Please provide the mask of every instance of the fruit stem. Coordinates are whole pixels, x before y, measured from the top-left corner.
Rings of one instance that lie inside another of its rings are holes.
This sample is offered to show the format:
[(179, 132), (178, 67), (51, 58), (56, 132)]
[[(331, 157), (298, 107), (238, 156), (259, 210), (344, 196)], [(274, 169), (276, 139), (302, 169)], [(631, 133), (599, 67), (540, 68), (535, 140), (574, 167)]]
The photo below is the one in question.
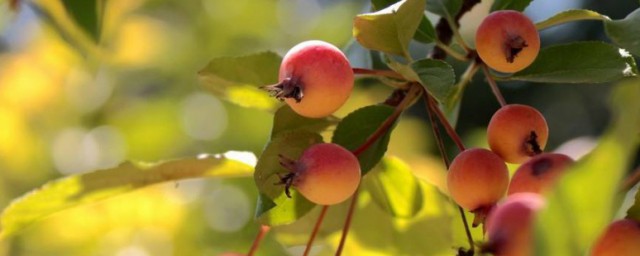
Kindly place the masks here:
[(336, 256), (340, 256), (344, 247), (348, 233), (354, 213), (359, 191), (357, 189), (356, 191), (352, 197), (351, 201), (343, 229), (339, 245), (336, 251)]
[(366, 75), (370, 75), (384, 77), (392, 78), (402, 80), (406, 80), (402, 75), (394, 71), (390, 70), (376, 70), (361, 68), (352, 68), (354, 74)]
[[(444, 145), (443, 139), (439, 131), (438, 126), (434, 117), (434, 112), (439, 118), (444, 116), (442, 114), (439, 109), (439, 108), (432, 103), (436, 101), (426, 91), (423, 96), (428, 115), (430, 120), (433, 132), (437, 142), (441, 157), (447, 169), (449, 168), (450, 164)], [(474, 247), (473, 238), (470, 231), (468, 222), (466, 216), (462, 207), (458, 205), (458, 209), (464, 226), (466, 235), (469, 243), (470, 248), (467, 253), (470, 255), (474, 255)], [(458, 138), (459, 145), (460, 151), (464, 150), (464, 147), (460, 141), (454, 129), (453, 134), (456, 136), (449, 135), (453, 138)], [(451, 127), (447, 120), (440, 119), (443, 126)], [(434, 105), (437, 110), (433, 110)], [(436, 114), (440, 112), (440, 115)]]
[(622, 185), (620, 192), (626, 193), (626, 192), (630, 190), (639, 182), (640, 182), (640, 166), (638, 166), (633, 172), (632, 174), (627, 177)]
[(489, 84), (491, 89), (497, 100), (501, 106), (502, 107), (506, 105), (506, 102), (500, 91), (496, 82), (493, 77), (490, 73), (488, 68), (486, 64), (482, 63), (484, 64), (481, 65), (487, 81)]
[[(456, 40), (462, 45), (465, 50), (469, 51), (469, 49), (464, 42), (457, 28), (459, 20), (465, 13), (469, 11), (477, 4), (481, 2), (481, 0), (464, 0), (457, 14), (453, 17), (441, 17), (435, 27), (437, 37), (440, 41), (446, 45), (449, 45), (453, 36), (455, 35)], [(432, 58), (437, 59), (444, 60), (448, 54), (445, 51), (436, 45), (430, 55)]]
[(466, 56), (458, 52), (449, 46), (438, 40), (435, 40), (435, 44), (450, 56), (460, 61), (467, 61), (468, 59)]
[(423, 90), (422, 86), (416, 83), (412, 83), (405, 97), (396, 107), (391, 115), (378, 127), (374, 133), (367, 138), (367, 140), (356, 149), (351, 152), (356, 156), (358, 156), (365, 151), (385, 133), (395, 122), (400, 115), (420, 94)]
[(305, 256), (309, 255), (311, 248), (317, 234), (325, 216), (327, 211), (329, 207), (328, 205), (324, 205), (323, 207), (322, 205), (322, 209), (315, 224), (314, 228), (308, 241), (305, 250), (303, 254), (303, 256)]
[(437, 105), (437, 103), (433, 97), (426, 92), (423, 96), (426, 103), (429, 111), (434, 112), (437, 117), (442, 125), (449, 136), (454, 142), (460, 151), (464, 151), (465, 147), (461, 139), (455, 130), (448, 121), (440, 109)]
[(249, 252), (248, 251), (247, 256), (253, 256), (259, 247), (260, 244), (263, 239), (270, 229), (270, 227), (266, 225), (261, 225), (259, 229), (259, 231), (255, 239), (254, 240)]

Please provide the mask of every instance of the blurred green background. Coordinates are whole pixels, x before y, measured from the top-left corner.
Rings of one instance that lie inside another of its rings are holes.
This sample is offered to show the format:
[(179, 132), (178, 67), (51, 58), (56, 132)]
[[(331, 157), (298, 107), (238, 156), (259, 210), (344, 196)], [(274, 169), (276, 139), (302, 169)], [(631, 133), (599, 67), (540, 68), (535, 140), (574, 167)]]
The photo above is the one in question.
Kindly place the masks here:
[[(272, 113), (232, 105), (214, 97), (199, 86), (197, 72), (213, 57), (242, 55), (267, 50), (285, 53), (288, 48), (303, 40), (320, 39), (345, 48), (350, 42), (353, 16), (369, 10), (368, 1), (308, 0), (191, 0), (106, 0), (94, 5), (81, 1), (21, 1), (14, 12), (10, 7), (10, 1), (0, 0), (0, 207), (4, 208), (11, 200), (48, 181), (66, 175), (110, 167), (128, 159), (151, 161), (235, 150), (253, 151), (258, 156), (269, 137)], [(226, 180), (200, 179), (154, 186), (98, 203), (57, 213), (9, 240), (0, 241), (0, 255), (214, 255), (228, 251), (246, 252), (259, 228), (253, 219), (257, 191), (251, 178)], [(545, 115), (551, 128), (549, 150), (559, 148), (575, 156), (582, 154), (604, 129), (609, 119), (606, 101), (610, 85), (544, 85), (512, 82), (500, 84), (507, 102), (533, 105)], [(426, 121), (424, 107), (417, 103), (404, 117), (392, 137), (389, 153), (405, 159), (417, 176), (423, 178), (429, 195), (437, 196), (436, 186), (443, 190), (443, 168)], [(484, 145), (484, 128), (498, 105), (481, 76), (477, 76), (466, 90), (457, 127), (468, 145)], [(535, 0), (525, 12), (536, 22), (571, 7), (592, 9), (618, 20), (639, 6), (637, 1), (569, 1)], [(270, 233), (261, 248), (259, 255), (300, 254), (314, 219), (305, 217), (298, 226), (283, 227), (280, 233)], [(582, 21), (553, 28), (541, 33), (543, 46), (578, 40), (605, 40), (601, 22)], [(392, 90), (374, 81), (360, 81), (353, 96), (337, 116), (342, 116), (360, 107), (383, 101)], [(360, 233), (361, 238), (349, 242), (350, 251), (390, 255), (397, 249), (372, 242), (371, 234)], [(487, 11), (491, 1), (485, 1), (462, 20), (462, 31), (467, 39), (472, 38), (474, 27)], [(363, 52), (355, 47), (349, 53), (354, 66), (367, 67)], [(342, 218), (337, 218), (321, 236), (334, 241)], [(411, 47), (415, 56), (425, 56), (432, 46), (416, 44)], [(463, 72), (465, 64), (453, 61), (457, 75)], [(452, 248), (440, 248), (432, 253), (450, 255)], [(441, 216), (437, 207), (428, 209), (426, 215)], [(407, 225), (394, 225), (394, 231), (410, 229)]]

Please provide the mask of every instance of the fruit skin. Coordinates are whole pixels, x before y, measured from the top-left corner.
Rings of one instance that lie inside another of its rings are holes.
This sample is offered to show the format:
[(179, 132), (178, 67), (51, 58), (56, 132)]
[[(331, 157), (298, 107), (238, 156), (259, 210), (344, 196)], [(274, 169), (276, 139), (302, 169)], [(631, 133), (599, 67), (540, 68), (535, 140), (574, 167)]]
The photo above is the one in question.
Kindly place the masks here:
[(506, 165), (500, 157), (487, 149), (473, 148), (461, 152), (451, 163), (447, 177), (447, 184), (449, 192), (454, 201), (462, 207), (470, 211), (475, 211), (485, 207), (491, 207), (503, 197), (507, 189), (509, 178), (508, 170)]
[(278, 99), (283, 100), (297, 113), (303, 116), (313, 118), (319, 118), (331, 115), (344, 104), (349, 97), (353, 88), (354, 80), (354, 73), (346, 56), (336, 47), (326, 42), (315, 40), (310, 40), (298, 44), (289, 50), (283, 59), (279, 71), (279, 83), (263, 87)]
[(361, 169), (357, 158), (349, 151), (341, 146), (331, 143), (322, 143), (313, 145), (304, 151), (299, 160), (292, 163), (287, 167), (285, 162), (285, 167), (291, 170), (293, 174), (291, 184), (300, 193), (311, 202), (322, 205), (333, 205), (344, 201), (353, 195), (359, 185), (361, 177)]
[(487, 128), (487, 137), (490, 148), (494, 152), (507, 162), (512, 163), (523, 163), (531, 157), (538, 154), (542, 153), (546, 145), (548, 137), (548, 127), (544, 116), (534, 108), (529, 106), (517, 104), (511, 104), (501, 107), (492, 117)]
[(532, 193), (517, 193), (507, 197), (504, 202), (500, 203), (489, 215), (486, 222), (486, 228), (488, 239), (488, 243), (483, 246), (482, 251), (492, 253), (496, 256), (524, 256), (533, 255), (532, 251), (533, 247), (533, 225), (537, 211), (544, 207), (545, 203), (544, 199), (538, 194)]
[(540, 48), (540, 41), (538, 32), (534, 24), (530, 19), (520, 12), (509, 10), (503, 10), (490, 13), (481, 23), (476, 32), (475, 41), (477, 52), (484, 63), (493, 69), (500, 72), (511, 73), (519, 71), (530, 65), (536, 58)]
[(551, 188), (564, 171), (572, 164), (574, 163), (574, 160), (564, 154), (550, 153), (543, 153), (533, 157), (520, 166), (516, 171), (511, 179), (511, 180), (507, 194), (509, 195), (521, 192), (530, 192), (540, 194)]
[(623, 219), (614, 222), (609, 225), (601, 236), (596, 241), (592, 249), (591, 254), (593, 256), (629, 256), (640, 255), (640, 222), (636, 220), (627, 219)]

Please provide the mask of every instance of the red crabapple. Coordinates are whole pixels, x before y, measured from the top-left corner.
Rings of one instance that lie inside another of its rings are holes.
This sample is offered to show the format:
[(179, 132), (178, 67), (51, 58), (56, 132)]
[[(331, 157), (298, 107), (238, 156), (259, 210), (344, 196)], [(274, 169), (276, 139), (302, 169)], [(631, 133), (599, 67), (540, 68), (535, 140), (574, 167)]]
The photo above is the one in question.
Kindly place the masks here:
[(594, 245), (591, 252), (591, 256), (632, 256), (640, 254), (640, 221), (629, 219), (623, 219), (614, 222), (609, 225), (601, 236), (597, 240)]
[(300, 158), (296, 161), (291, 160), (281, 155), (281, 165), (292, 172), (281, 178), (281, 183), (286, 184), (285, 189), (286, 195), (290, 197), (290, 193), (289, 189), (292, 185), (300, 193), (311, 202), (322, 205), (333, 205), (344, 201), (354, 194), (359, 185), (361, 176), (361, 169), (357, 158), (349, 151), (341, 146), (331, 143), (323, 143), (313, 145), (304, 151)]
[(300, 43), (289, 50), (283, 59), (279, 71), (279, 83), (263, 87), (279, 100), (283, 100), (297, 113), (305, 117), (318, 118), (329, 116), (342, 106), (350, 96), (354, 81), (354, 74), (347, 58), (337, 47), (322, 41), (312, 40)]
[(476, 226), (484, 221), (484, 218), (489, 211), (504, 195), (507, 189), (509, 178), (507, 166), (501, 158), (489, 150), (478, 148), (465, 150), (455, 157), (450, 166), (447, 176), (447, 184), (449, 192), (454, 201), (463, 208), (476, 214), (476, 220), (474, 220), (474, 226)]
[(502, 107), (493, 115), (487, 128), (488, 143), (492, 151), (494, 152), (507, 162), (512, 163), (523, 163), (531, 157), (538, 154), (542, 153), (546, 145), (548, 137), (548, 127), (544, 116), (534, 108), (529, 106), (517, 104), (510, 104)]
[(530, 65), (536, 59), (540, 46), (540, 41), (537, 29), (532, 21), (520, 12), (511, 10), (503, 10), (490, 13), (481, 23), (476, 32), (475, 43), (478, 54), (484, 63), (496, 71), (511, 73), (519, 71)]
[(520, 166), (516, 171), (511, 179), (507, 195), (522, 192), (543, 193), (552, 187), (555, 182), (570, 165), (574, 163), (573, 159), (563, 154), (551, 153), (543, 153), (533, 157)]
[(544, 200), (539, 194), (531, 193), (516, 193), (507, 197), (504, 202), (500, 203), (494, 210), (490, 212), (486, 222), (486, 229), (488, 237), (488, 242), (483, 247), (482, 251), (490, 253), (496, 256), (525, 256), (532, 255), (533, 243), (533, 226), (536, 212), (542, 208), (545, 204)]

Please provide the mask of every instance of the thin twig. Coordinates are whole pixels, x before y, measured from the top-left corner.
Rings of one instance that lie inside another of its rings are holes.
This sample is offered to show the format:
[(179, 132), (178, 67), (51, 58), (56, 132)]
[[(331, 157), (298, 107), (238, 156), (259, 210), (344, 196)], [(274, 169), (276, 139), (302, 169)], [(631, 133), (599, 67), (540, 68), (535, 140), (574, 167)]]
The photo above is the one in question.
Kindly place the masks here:
[[(432, 125), (432, 130), (436, 139), (441, 156), (446, 168), (449, 169), (450, 163), (447, 154), (445, 150), (443, 139), (439, 131), (438, 126), (434, 117), (434, 113), (438, 114), (439, 110), (436, 105), (435, 108), (438, 110), (433, 110), (435, 101), (426, 91), (423, 95), (424, 102), (430, 121)], [(474, 246), (473, 239), (466, 216), (462, 207), (457, 205), (465, 230), (466, 235), (470, 246), (470, 252), (472, 256), (475, 250)], [(445, 119), (443, 122), (442, 118), (440, 121), (443, 126), (451, 126)], [(465, 146), (462, 146), (461, 152)], [(460, 137), (456, 135), (457, 136), (449, 136), (454, 137)]]
[(361, 68), (352, 68), (354, 74), (365, 75), (370, 75), (386, 77), (393, 78), (401, 80), (406, 80), (402, 75), (394, 71), (390, 70), (376, 70)]
[(248, 252), (247, 256), (253, 256), (256, 252), (258, 249), (261, 242), (270, 229), (270, 227), (266, 225), (261, 225), (259, 229), (259, 231), (255, 239), (254, 240), (249, 252)]
[(340, 240), (339, 245), (336, 251), (336, 256), (340, 256), (344, 247), (348, 233), (354, 213), (357, 202), (358, 195), (358, 191), (356, 191), (352, 197), (351, 201), (347, 215), (344, 226), (343, 225), (342, 235)]
[(426, 99), (429, 105), (429, 107), (438, 118), (440, 122), (449, 136), (454, 142), (460, 151), (464, 151), (465, 149), (461, 139), (455, 130), (448, 121), (442, 112), (437, 105), (436, 101), (435, 100), (431, 95), (427, 95)]
[(506, 102), (500, 91), (496, 82), (493, 78), (488, 69), (487, 65), (483, 63), (482, 66), (481, 64), (485, 76), (487, 81), (489, 84), (491, 89), (497, 100), (501, 106), (502, 107), (506, 105)]
[(640, 182), (640, 166), (638, 166), (625, 180), (622, 185), (620, 191), (625, 193), (631, 189), (639, 182)]
[(307, 243), (303, 256), (307, 256), (310, 252), (313, 243), (321, 225), (328, 209), (330, 207), (327, 205), (323, 205), (322, 208), (310, 237)]

